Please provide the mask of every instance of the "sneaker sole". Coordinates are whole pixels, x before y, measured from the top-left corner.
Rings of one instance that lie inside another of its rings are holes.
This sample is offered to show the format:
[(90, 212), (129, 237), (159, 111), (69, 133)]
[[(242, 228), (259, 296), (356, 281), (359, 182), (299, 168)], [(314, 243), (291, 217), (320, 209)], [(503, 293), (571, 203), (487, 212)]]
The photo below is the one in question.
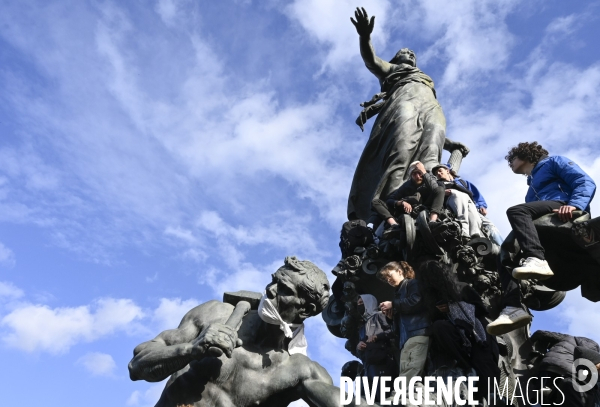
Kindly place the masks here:
[(532, 320), (531, 316), (527, 315), (515, 321), (511, 321), (510, 323), (502, 323), (497, 325), (493, 325), (489, 324), (486, 329), (489, 335), (498, 336), (508, 333), (525, 326), (529, 324)]
[(516, 269), (512, 271), (512, 275), (515, 279), (522, 280), (529, 279), (546, 280), (554, 276), (554, 273), (550, 271), (549, 274), (543, 274), (539, 272), (533, 271), (517, 271)]

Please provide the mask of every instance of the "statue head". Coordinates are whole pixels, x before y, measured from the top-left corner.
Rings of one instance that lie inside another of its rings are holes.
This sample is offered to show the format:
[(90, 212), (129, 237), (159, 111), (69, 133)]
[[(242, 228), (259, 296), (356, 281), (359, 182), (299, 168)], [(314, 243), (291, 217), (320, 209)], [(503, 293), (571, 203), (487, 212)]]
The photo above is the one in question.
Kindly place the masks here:
[(416, 67), (416, 54), (411, 50), (407, 48), (402, 48), (404, 49), (399, 50), (396, 54), (389, 62), (393, 64), (402, 64), (402, 63), (410, 65)]
[(301, 323), (304, 319), (320, 314), (328, 304), (330, 287), (325, 273), (310, 261), (302, 261), (293, 256), (285, 258), (284, 265), (277, 270), (272, 276), (272, 282), (266, 286), (266, 295), (276, 307), (283, 320), (290, 323)]

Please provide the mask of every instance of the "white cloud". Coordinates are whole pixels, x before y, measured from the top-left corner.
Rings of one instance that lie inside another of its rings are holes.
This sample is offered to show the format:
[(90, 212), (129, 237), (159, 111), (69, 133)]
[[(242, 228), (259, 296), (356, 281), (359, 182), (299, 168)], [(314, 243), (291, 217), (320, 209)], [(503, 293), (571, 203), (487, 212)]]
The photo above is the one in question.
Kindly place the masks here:
[[(126, 402), (127, 406), (132, 406), (149, 407), (154, 406), (159, 399), (161, 394), (164, 387), (164, 383), (152, 384), (144, 383), (146, 390), (136, 390), (131, 394)], [(138, 383), (143, 383), (141, 382), (135, 382)]]
[(11, 300), (21, 298), (24, 294), (24, 292), (13, 284), (9, 282), (4, 282), (0, 281), (0, 300), (4, 300), (6, 299)]
[(193, 308), (201, 304), (201, 301), (194, 299), (183, 300), (179, 298), (174, 298), (170, 299), (161, 297), (159, 306), (153, 311), (153, 318), (159, 331), (162, 331), (168, 329), (173, 329), (177, 327), (185, 314)]
[(96, 352), (88, 353), (77, 360), (77, 364), (81, 365), (93, 375), (98, 376), (106, 376), (110, 377), (113, 376), (117, 366), (114, 360), (111, 355), (103, 353)]
[(600, 338), (600, 318), (597, 311), (598, 304), (590, 301), (584, 298), (580, 295), (580, 289), (578, 288), (573, 291), (568, 293), (566, 297), (556, 310), (558, 320), (564, 329), (564, 332), (574, 336), (584, 336), (598, 341)]
[(463, 1), (453, 4), (453, 7), (445, 7), (446, 3), (440, 0), (426, 0), (405, 2), (395, 14), (395, 20), (403, 21), (409, 29), (435, 41), (421, 56), (425, 64), (431, 63), (433, 59), (442, 60), (445, 66), (444, 77), (436, 79), (444, 89), (469, 88), (475, 92), (480, 84), (473, 80), (473, 75), (487, 74), (504, 70), (515, 38), (508, 30), (505, 20), (507, 16), (514, 11), (519, 2), (515, 0), (507, 0), (503, 1), (491, 0), (486, 1), (476, 0)]
[[(314, 38), (327, 47), (327, 52), (323, 66), (333, 70), (340, 70), (349, 60), (358, 56), (358, 35), (350, 20), (357, 6), (356, 2), (348, 0), (341, 1), (337, 0), (297, 0), (287, 7), (287, 13), (290, 18), (299, 22), (304, 29)], [(365, 0), (360, 5), (366, 9), (369, 17), (376, 16), (373, 40), (376, 44), (384, 44), (387, 38), (386, 31), (386, 25), (389, 20), (389, 10), (391, 6), (390, 2), (385, 0)]]
[(2, 338), (7, 345), (29, 352), (43, 351), (55, 354), (65, 353), (73, 346), (81, 342), (91, 342), (117, 332), (133, 332), (140, 327), (136, 324), (144, 315), (140, 307), (134, 304), (132, 300), (105, 298), (96, 301), (90, 306), (50, 308), (44, 305), (23, 304), (4, 316), (0, 322), (0, 325), (9, 330), (3, 333)]

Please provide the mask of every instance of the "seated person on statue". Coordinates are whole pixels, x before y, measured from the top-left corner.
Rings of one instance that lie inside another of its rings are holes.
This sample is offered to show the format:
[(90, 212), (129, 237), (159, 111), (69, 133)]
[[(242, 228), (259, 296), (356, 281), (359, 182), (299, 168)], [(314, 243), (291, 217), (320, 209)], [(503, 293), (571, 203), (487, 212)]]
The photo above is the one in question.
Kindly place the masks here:
[(503, 293), (503, 309), (499, 317), (487, 326), (489, 334), (500, 335), (531, 323), (531, 316), (522, 308), (521, 293), (517, 280), (533, 279), (542, 280), (550, 278), (554, 275), (545, 258), (544, 249), (541, 244), (533, 220), (550, 213), (557, 213), (560, 220), (566, 222), (570, 220), (574, 210), (590, 211), (590, 204), (595, 194), (596, 186), (593, 180), (574, 161), (562, 156), (548, 156), (549, 152), (536, 142), (523, 142), (512, 148), (505, 157), (512, 171), (516, 174), (527, 175), (528, 190), (525, 199), (526, 203), (513, 206), (507, 210), (507, 217), (523, 254), (522, 264), (512, 270), (512, 275), (501, 268), (500, 275)]
[(488, 400), (489, 391), (494, 389), (488, 389), (488, 381), (493, 384), (493, 379), (500, 380), (500, 371), (498, 367), (499, 351), (495, 337), (488, 335), (485, 331), (487, 311), (479, 294), (469, 284), (458, 282), (451, 267), (437, 261), (431, 260), (422, 264), (417, 273), (417, 279), (420, 284), (424, 304), (432, 322), (430, 355), (434, 365), (438, 367), (444, 366), (448, 367), (457, 366), (466, 374), (473, 368), (479, 377), (479, 389), (477, 397), (481, 403), (483, 397)]
[[(237, 406), (286, 405), (301, 398), (311, 405), (324, 406), (340, 406), (340, 392), (325, 369), (307, 357), (303, 323), (306, 318), (317, 315), (326, 307), (329, 297), (329, 284), (325, 273), (309, 261), (301, 261), (289, 256), (284, 265), (272, 275), (272, 282), (268, 284), (257, 311), (250, 311), (242, 320), (238, 332), (225, 323), (235, 309), (233, 305), (212, 300), (195, 307), (185, 315), (178, 328), (162, 332), (154, 339), (139, 345), (134, 349), (134, 356), (129, 365), (130, 379), (157, 382), (170, 377), (156, 406), (160, 407), (233, 405)], [(216, 357), (212, 348), (219, 348), (225, 354)]]
[(403, 214), (411, 214), (417, 205), (423, 205), (430, 210), (430, 222), (436, 222), (438, 219), (438, 214), (442, 211), (444, 198), (444, 188), (438, 184), (436, 177), (426, 171), (422, 163), (417, 161), (411, 164), (408, 170), (410, 174), (410, 178), (395, 191), (387, 197), (385, 202), (380, 199), (374, 199), (372, 202), (372, 208), (378, 215), (381, 221), (385, 221), (384, 226), (383, 238), (390, 238), (401, 231), (394, 216), (400, 216)]
[(398, 339), (398, 347), (400, 351), (399, 376), (405, 376), (407, 384), (414, 376), (424, 377), (430, 338), (431, 325), (414, 271), (406, 261), (388, 263), (377, 272), (377, 277), (395, 288), (394, 300), (380, 303), (380, 309), (387, 316), (394, 319), (394, 325)]
[(388, 376), (393, 377), (396, 370), (394, 364), (391, 347), (391, 342), (394, 337), (394, 333), (391, 326), (392, 321), (387, 318), (378, 308), (377, 300), (373, 295), (367, 294), (363, 294), (359, 296), (357, 304), (358, 308), (358, 312), (361, 317), (361, 322), (358, 328), (358, 342), (354, 354), (362, 361), (364, 368), (363, 376), (369, 377), (370, 384), (375, 376)]
[(442, 164), (439, 164), (432, 169), (432, 173), (437, 176), (439, 185), (443, 187), (445, 191), (445, 206), (449, 208), (456, 216), (456, 220), (460, 223), (462, 238), (465, 243), (474, 238), (482, 237), (482, 220), (473, 201), (473, 193), (461, 183), (454, 179), (446, 166)]
[[(600, 363), (600, 346), (594, 341), (584, 337), (577, 337), (561, 333), (539, 330), (531, 336), (534, 350), (543, 354), (539, 367), (539, 377), (549, 377), (544, 382), (544, 387), (549, 387), (553, 390), (549, 397), (545, 397), (544, 405), (563, 405), (573, 407), (585, 407), (588, 396), (592, 397), (595, 395), (581, 392), (574, 388), (572, 372), (575, 358), (575, 348), (580, 347), (580, 351), (589, 355), (596, 360), (595, 364)], [(554, 381), (555, 377), (561, 379)]]
[(463, 234), (467, 239), (486, 235), (491, 241), (499, 246), (502, 244), (503, 240), (499, 232), (493, 223), (485, 216), (487, 213), (487, 204), (483, 196), (474, 184), (466, 180), (459, 177), (451, 168), (449, 164), (438, 164), (432, 169), (432, 173), (438, 178), (438, 182), (445, 187), (445, 205), (457, 216), (457, 220), (461, 223)]

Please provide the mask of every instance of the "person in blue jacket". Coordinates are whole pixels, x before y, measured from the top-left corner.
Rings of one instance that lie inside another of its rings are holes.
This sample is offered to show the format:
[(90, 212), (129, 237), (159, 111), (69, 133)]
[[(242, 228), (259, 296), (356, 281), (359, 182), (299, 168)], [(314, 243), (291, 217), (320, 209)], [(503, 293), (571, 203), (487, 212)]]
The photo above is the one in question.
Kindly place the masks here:
[(489, 334), (500, 335), (531, 323), (531, 316), (521, 308), (519, 285), (513, 279), (532, 279), (545, 280), (554, 275), (545, 258), (544, 249), (541, 245), (533, 220), (550, 213), (557, 213), (560, 220), (564, 222), (571, 220), (573, 210), (590, 211), (590, 203), (594, 196), (596, 188), (594, 181), (574, 161), (562, 156), (552, 156), (537, 142), (523, 142), (512, 148), (505, 157), (513, 173), (526, 175), (529, 187), (524, 203), (511, 207), (507, 211), (507, 217), (524, 256), (521, 265), (512, 270), (512, 277), (502, 273), (503, 285), (503, 310), (498, 318), (487, 326)]

